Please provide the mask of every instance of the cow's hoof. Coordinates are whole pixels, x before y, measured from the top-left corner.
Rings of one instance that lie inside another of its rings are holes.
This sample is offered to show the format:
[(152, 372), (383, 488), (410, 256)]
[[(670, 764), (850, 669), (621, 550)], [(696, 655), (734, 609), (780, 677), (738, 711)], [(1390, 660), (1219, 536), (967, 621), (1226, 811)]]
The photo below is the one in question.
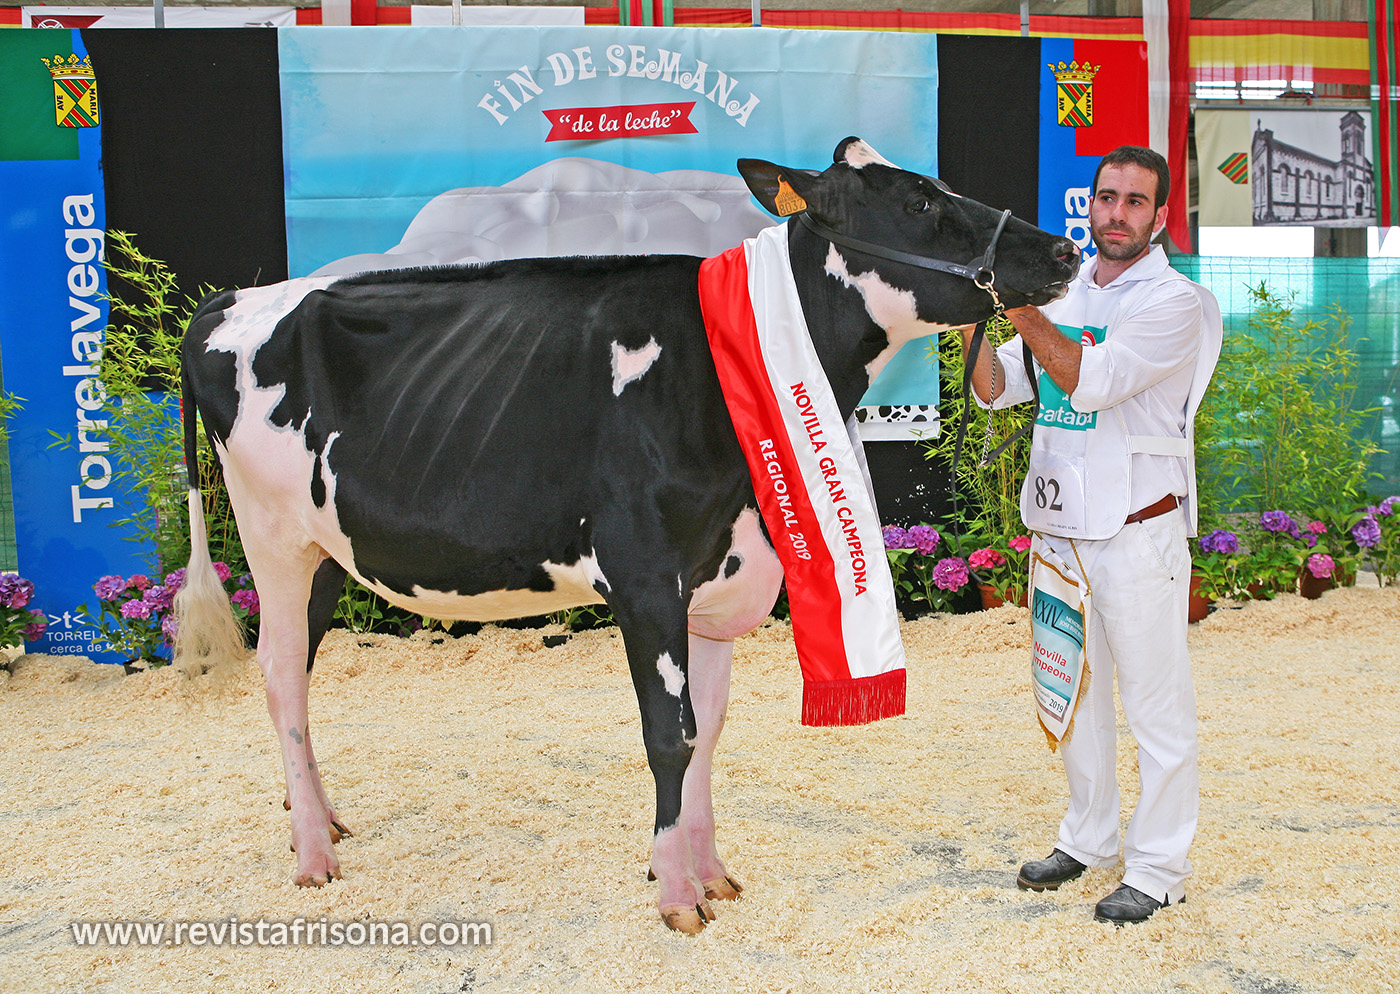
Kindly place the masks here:
[(331, 842), (334, 844), (339, 842), (342, 838), (353, 837), (354, 833), (338, 820), (332, 819), (329, 824), (329, 831)]
[(703, 881), (704, 895), (709, 900), (734, 900), (738, 899), (743, 890), (742, 886), (730, 876), (726, 875)]
[(661, 909), (661, 918), (668, 928), (689, 935), (697, 934), (703, 930), (707, 923), (716, 919), (716, 915), (705, 900), (691, 907), (674, 907)]
[(295, 882), (298, 887), (320, 888), (329, 883), (331, 879), (341, 879), (341, 874), (338, 867), (332, 867), (327, 870), (300, 873), (295, 877)]

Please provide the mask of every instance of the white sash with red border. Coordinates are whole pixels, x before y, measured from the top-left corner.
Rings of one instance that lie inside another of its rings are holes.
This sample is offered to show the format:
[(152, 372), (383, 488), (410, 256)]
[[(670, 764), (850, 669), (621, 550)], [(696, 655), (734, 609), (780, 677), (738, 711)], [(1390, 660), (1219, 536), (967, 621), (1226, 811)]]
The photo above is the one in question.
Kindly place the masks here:
[(701, 310), (724, 396), (749, 467), (762, 514), (784, 570), (796, 646), (804, 678), (803, 725), (852, 725), (905, 713), (905, 662), (894, 592), (877, 515), (863, 468), (858, 437), (848, 431), (811, 341), (796, 290), (788, 254), (786, 226), (776, 226), (701, 264), (699, 282)]

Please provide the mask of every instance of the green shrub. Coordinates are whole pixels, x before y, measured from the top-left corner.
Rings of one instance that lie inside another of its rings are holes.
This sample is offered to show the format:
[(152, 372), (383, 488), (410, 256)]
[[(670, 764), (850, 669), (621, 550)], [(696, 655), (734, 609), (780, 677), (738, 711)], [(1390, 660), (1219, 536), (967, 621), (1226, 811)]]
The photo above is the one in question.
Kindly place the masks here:
[(1326, 320), (1301, 322), (1294, 318), (1292, 303), (1261, 285), (1249, 289), (1255, 307), (1244, 332), (1227, 335), (1215, 376), (1196, 420), (1197, 474), (1203, 532), (1242, 514), (1254, 516), (1273, 509), (1316, 516), (1323, 509), (1351, 510), (1367, 503), (1368, 466), (1378, 448), (1368, 435), (1369, 421), (1375, 410), (1354, 408), (1358, 384), (1358, 355), (1347, 346), (1348, 316), (1335, 304)]

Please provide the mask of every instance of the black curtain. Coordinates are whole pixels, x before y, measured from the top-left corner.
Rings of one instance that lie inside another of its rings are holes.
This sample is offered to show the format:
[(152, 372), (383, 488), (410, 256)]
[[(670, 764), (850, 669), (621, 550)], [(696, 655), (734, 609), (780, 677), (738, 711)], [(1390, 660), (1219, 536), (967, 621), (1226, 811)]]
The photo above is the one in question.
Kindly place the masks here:
[(98, 79), (103, 141), (102, 158), (108, 228), (131, 233), (139, 250), (166, 263), (176, 273), (182, 293), (198, 297), (204, 284), (223, 289), (278, 282), (288, 278), (284, 200), (277, 30), (262, 28), (197, 29), (86, 29), (82, 33)]
[(940, 35), (938, 41), (938, 159), (940, 176), (954, 191), (998, 209), (1010, 208), (1015, 216), (1032, 224), (1038, 224), (1039, 126), (1039, 99), (1042, 71), (1039, 39), (1028, 38)]

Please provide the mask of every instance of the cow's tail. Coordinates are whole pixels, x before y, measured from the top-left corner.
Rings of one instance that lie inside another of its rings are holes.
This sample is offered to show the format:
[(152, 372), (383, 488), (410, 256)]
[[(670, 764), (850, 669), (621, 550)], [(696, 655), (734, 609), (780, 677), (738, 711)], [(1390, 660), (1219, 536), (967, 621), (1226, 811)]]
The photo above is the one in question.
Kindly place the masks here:
[(234, 615), (228, 595), (211, 561), (200, 483), (197, 446), (197, 407), (186, 356), (182, 377), (182, 409), (185, 461), (189, 479), (188, 499), (191, 551), (184, 581), (174, 599), (174, 612), (177, 624), (174, 646), (175, 662), (187, 672), (206, 672), (225, 663), (246, 661), (248, 654), (244, 627)]

